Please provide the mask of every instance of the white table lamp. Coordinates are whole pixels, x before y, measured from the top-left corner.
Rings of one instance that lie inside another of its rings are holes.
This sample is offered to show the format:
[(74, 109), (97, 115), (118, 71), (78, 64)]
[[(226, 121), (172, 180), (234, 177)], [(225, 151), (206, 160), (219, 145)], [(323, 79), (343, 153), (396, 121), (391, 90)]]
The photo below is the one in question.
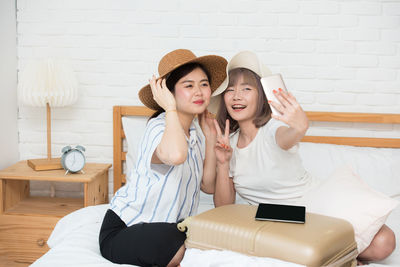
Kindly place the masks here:
[(37, 107), (42, 107), (46, 106), (47, 112), (47, 158), (43, 159), (30, 159), (27, 161), (29, 166), (36, 170), (43, 170), (62, 169), (60, 158), (52, 158), (51, 153), (51, 112), (50, 108), (57, 107), (61, 107), (73, 104), (77, 101), (78, 83), (76, 77), (72, 69), (67, 63), (51, 59), (37, 60), (29, 63), (22, 71), (19, 77), (19, 98), (25, 105)]

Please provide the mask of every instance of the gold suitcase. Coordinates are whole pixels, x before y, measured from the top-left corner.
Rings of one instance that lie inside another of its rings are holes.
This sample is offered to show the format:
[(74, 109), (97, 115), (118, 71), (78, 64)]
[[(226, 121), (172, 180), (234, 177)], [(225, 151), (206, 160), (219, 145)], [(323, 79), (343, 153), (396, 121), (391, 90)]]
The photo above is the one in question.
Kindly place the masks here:
[(255, 221), (257, 206), (233, 204), (216, 208), (186, 219), (177, 226), (182, 231), (186, 230), (187, 238), (185, 245), (189, 248), (229, 250), (253, 256), (276, 258), (282, 260), (312, 267), (317, 266), (339, 266), (348, 267), (356, 265), (357, 247), (354, 237), (354, 231), (350, 223), (341, 219), (310, 213), (306, 213), (306, 224), (263, 221)]

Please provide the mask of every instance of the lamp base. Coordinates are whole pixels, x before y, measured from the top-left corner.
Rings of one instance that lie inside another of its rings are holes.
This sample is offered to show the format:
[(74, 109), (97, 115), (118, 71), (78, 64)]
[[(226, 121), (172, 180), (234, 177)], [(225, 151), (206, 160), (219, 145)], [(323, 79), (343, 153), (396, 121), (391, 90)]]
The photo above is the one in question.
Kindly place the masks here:
[(27, 162), (28, 166), (29, 166), (36, 171), (49, 170), (63, 169), (62, 165), (61, 164), (61, 158), (53, 158), (49, 159), (45, 158), (46, 159), (33, 159), (27, 160)]

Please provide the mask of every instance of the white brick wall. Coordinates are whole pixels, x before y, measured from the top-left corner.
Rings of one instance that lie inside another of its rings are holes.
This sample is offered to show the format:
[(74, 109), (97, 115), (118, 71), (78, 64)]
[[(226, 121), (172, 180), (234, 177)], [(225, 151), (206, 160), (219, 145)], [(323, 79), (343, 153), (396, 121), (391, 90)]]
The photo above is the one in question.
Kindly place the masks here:
[(17, 85), (17, 77), (16, 73), (17, 61), (16, 34), (16, 30), (15, 1), (11, 0), (4, 0), (0, 2), (0, 87), (0, 123), (1, 127), (0, 134), (0, 169), (6, 168), (17, 161), (19, 157), (18, 148), (17, 110), (17, 96), (15, 92)]
[[(70, 107), (53, 109), (52, 133), (53, 155), (59, 155), (60, 148), (69, 144), (81, 144), (87, 147), (88, 161), (112, 162), (112, 106), (140, 104), (136, 93), (157, 69), (157, 62), (166, 52), (178, 48), (189, 48), (199, 55), (218, 54), (229, 58), (242, 49), (255, 51), (273, 71), (282, 73), (290, 90), (296, 95), (306, 110), (400, 113), (400, 2), (396, 0), (380, 0), (348, 1), (252, 0), (248, 1), (226, 0), (217, 1), (171, 0), (166, 1), (110, 0), (17, 0), (18, 40), (18, 63), (20, 70), (29, 59), (52, 56), (71, 59), (80, 83), (80, 96), (78, 102)], [(45, 109), (19, 106), (19, 147), (21, 158), (44, 157), (46, 152)], [(371, 126), (351, 125), (350, 134), (360, 133), (370, 137), (379, 134), (398, 137), (400, 130), (398, 126)], [(42, 185), (38, 190), (46, 191)]]

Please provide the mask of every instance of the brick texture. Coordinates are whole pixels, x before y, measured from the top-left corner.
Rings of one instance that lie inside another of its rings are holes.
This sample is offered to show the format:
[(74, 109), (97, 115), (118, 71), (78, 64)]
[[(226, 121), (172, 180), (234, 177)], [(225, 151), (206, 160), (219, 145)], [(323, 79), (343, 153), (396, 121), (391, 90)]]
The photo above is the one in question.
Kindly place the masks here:
[[(87, 147), (87, 161), (98, 162), (112, 162), (112, 105), (139, 105), (137, 92), (157, 70), (157, 62), (168, 51), (179, 48), (189, 48), (198, 55), (218, 54), (229, 59), (237, 52), (244, 49), (255, 51), (272, 71), (282, 73), (290, 91), (295, 95), (306, 110), (376, 112), (400, 113), (400, 5), (398, 1), (345, 1), (335, 0), (327, 1), (273, 0), (269, 1), (253, 0), (247, 1), (229, 0), (215, 1), (171, 0), (167, 1), (109, 0), (17, 0), (18, 66), (20, 71), (30, 59), (49, 57), (67, 58), (71, 61), (79, 81), (79, 101), (71, 107), (54, 108), (52, 115), (53, 155), (59, 157), (62, 146), (80, 144)], [(21, 159), (46, 156), (46, 134), (45, 109), (20, 106), (18, 119), (19, 127), (19, 150)], [(394, 136), (399, 136), (399, 127), (389, 127), (388, 131)], [(39, 185), (39, 190), (46, 188)]]

